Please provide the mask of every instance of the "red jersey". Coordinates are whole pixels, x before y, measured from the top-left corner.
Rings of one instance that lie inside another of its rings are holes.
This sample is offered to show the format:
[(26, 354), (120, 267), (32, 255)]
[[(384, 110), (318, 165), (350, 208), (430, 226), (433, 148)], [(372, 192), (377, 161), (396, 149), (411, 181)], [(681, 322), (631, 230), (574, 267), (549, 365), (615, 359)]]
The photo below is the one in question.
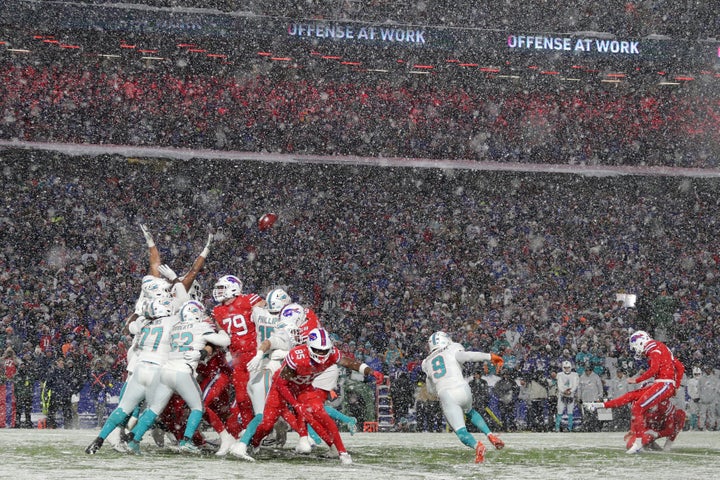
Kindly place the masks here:
[(677, 376), (675, 359), (672, 353), (664, 343), (656, 340), (649, 340), (644, 348), (644, 352), (648, 360), (649, 366), (648, 370), (636, 378), (636, 383), (640, 383), (646, 380), (653, 378), (657, 381), (671, 381), (674, 386)]
[(224, 349), (218, 349), (204, 362), (200, 362), (196, 368), (197, 378), (199, 383), (202, 384), (208, 379), (213, 379), (219, 373), (225, 373), (228, 377), (232, 374), (232, 370), (229, 366), (225, 358), (226, 353)]
[(241, 352), (255, 352), (257, 348), (257, 337), (255, 324), (251, 319), (252, 307), (262, 301), (262, 298), (256, 294), (241, 294), (234, 299), (229, 305), (222, 304), (213, 308), (212, 315), (221, 329), (227, 332), (231, 340), (229, 351), (233, 354)]
[[(297, 385), (310, 387), (314, 379), (331, 366), (337, 363), (341, 357), (341, 353), (337, 348), (333, 346), (330, 354), (326, 360), (322, 363), (318, 363), (311, 359), (308, 346), (303, 344), (297, 346), (290, 350), (284, 361), (284, 366), (286, 365), (295, 372), (296, 376), (288, 381)], [(282, 366), (278, 372), (282, 371)]]

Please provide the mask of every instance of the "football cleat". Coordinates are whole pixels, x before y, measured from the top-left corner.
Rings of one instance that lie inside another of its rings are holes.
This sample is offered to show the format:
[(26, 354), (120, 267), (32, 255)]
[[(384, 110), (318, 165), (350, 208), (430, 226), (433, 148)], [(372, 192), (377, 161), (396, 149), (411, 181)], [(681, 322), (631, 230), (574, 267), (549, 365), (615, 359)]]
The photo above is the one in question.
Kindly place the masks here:
[(632, 445), (628, 449), (626, 452), (628, 454), (634, 454), (639, 453), (642, 451), (643, 447), (642, 442), (640, 438), (636, 438)]
[(475, 454), (475, 463), (482, 463), (484, 460), (486, 448), (482, 443), (478, 441), (478, 442), (475, 449), (476, 456)]
[(491, 434), (486, 435), (488, 439), (497, 450), (503, 449), (505, 445), (503, 441), (496, 435), (491, 433)]
[(165, 446), (165, 431), (160, 428), (154, 428), (151, 433), (153, 439), (157, 447), (162, 448), (166, 447)]
[(247, 449), (247, 444), (242, 442), (238, 441), (230, 448), (229, 453), (231, 455), (246, 461), (254, 462), (256, 460), (248, 454)]
[(339, 453), (339, 455), (340, 463), (344, 465), (348, 465), (353, 463), (352, 459), (349, 453), (345, 452), (341, 452), (343, 453)]
[(671, 450), (674, 441), (669, 438), (667, 438), (662, 448), (662, 450), (667, 451)]
[(179, 445), (178, 450), (182, 453), (200, 454), (201, 450), (195, 445), (190, 441), (182, 440)]
[(126, 444), (128, 453), (133, 454), (139, 455), (140, 453), (140, 449), (139, 444), (136, 440), (132, 440)]
[(85, 449), (85, 453), (91, 455), (97, 453), (97, 451), (102, 447), (104, 440), (100, 437), (98, 437), (93, 440), (93, 442)]
[(309, 437), (303, 435), (299, 440), (295, 447), (295, 452), (305, 454), (310, 453), (312, 449), (312, 446), (310, 442)]
[(231, 448), (236, 441), (236, 440), (230, 433), (225, 430), (223, 430), (220, 434), (221, 443), (219, 448), (215, 454), (217, 456), (224, 456), (228, 454)]
[(324, 455), (325, 458), (339, 458), (339, 453), (337, 447), (333, 444), (330, 448)]

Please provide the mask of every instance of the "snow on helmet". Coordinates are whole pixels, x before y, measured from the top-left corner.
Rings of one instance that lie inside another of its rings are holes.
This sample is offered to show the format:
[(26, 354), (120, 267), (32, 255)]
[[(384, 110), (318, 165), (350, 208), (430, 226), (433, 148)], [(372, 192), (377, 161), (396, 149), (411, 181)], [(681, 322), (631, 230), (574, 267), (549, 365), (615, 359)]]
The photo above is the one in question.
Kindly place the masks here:
[(217, 303), (221, 303), (227, 300), (232, 299), (242, 294), (243, 283), (235, 276), (231, 275), (227, 275), (220, 278), (215, 284), (212, 292), (213, 298)]
[(266, 302), (268, 305), (268, 311), (271, 313), (278, 313), (287, 305), (291, 303), (291, 299), (285, 290), (280, 288), (276, 288), (269, 292), (266, 297)]
[(430, 352), (446, 347), (452, 343), (450, 336), (446, 332), (439, 331), (432, 334), (429, 339), (428, 343)]
[(151, 275), (147, 275), (143, 277), (141, 290), (144, 296), (149, 299), (158, 298), (169, 298), (171, 295), (170, 291), (171, 285), (167, 280)]
[(631, 334), (629, 341), (631, 349), (635, 352), (636, 356), (641, 356), (644, 352), (645, 345), (652, 339), (646, 331), (639, 330)]
[(185, 322), (201, 322), (206, 320), (207, 316), (205, 308), (199, 301), (192, 300), (183, 304), (181, 308), (179, 313), (180, 321)]
[(168, 298), (156, 298), (147, 304), (145, 309), (144, 316), (148, 319), (155, 319), (165, 317), (172, 315), (173, 311), (172, 304), (172, 299)]
[(315, 328), (308, 333), (307, 346), (308, 344), (311, 359), (318, 363), (324, 363), (329, 357), (332, 351), (333, 343), (328, 332), (322, 328)]

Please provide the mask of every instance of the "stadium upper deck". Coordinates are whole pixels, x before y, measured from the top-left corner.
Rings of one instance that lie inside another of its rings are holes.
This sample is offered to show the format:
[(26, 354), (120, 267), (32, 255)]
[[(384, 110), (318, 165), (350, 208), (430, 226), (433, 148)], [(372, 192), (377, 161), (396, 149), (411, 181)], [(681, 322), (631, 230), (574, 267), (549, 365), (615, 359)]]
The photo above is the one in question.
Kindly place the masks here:
[(413, 76), (444, 81), (462, 79), (503, 85), (533, 82), (539, 87), (575, 87), (577, 81), (595, 84), (603, 82), (640, 88), (657, 85), (713, 87), (720, 79), (720, 42), (712, 37), (720, 28), (717, 14), (704, 4), (690, 7), (664, 3), (649, 9), (646, 2), (603, 6), (591, 4), (580, 9), (571, 2), (553, 2), (552, 8), (541, 5), (510, 6), (510, 2), (447, 2), (427, 3), (377, 2), (360, 8), (360, 2), (256, 2), (168, 0), (134, 0), (122, 3), (91, 1), (77, 3), (31, 0), (7, 0), (0, 5), (0, 57), (29, 58), (31, 62), (90, 61), (123, 62), (145, 68), (161, 63), (182, 68), (189, 67), (209, 72), (256, 72), (271, 68), (286, 69), (298, 74), (355, 74)]

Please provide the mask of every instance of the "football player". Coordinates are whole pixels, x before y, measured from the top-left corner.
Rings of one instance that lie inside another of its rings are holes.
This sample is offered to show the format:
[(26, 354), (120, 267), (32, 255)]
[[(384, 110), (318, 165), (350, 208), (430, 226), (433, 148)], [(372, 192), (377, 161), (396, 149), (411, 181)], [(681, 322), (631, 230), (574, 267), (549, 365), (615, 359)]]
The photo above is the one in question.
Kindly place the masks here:
[[(322, 328), (315, 328), (308, 333), (306, 343), (295, 346), (288, 353), (279, 370), (275, 373), (272, 385), (268, 394), (262, 420), (250, 443), (256, 449), (262, 440), (271, 430), (287, 404), (291, 406), (301, 421), (307, 421), (320, 436), (337, 454), (342, 464), (351, 464), (352, 460), (343, 443), (337, 426), (325, 409), (323, 403), (315, 393), (314, 380), (331, 367), (337, 365), (369, 375), (374, 375), (379, 383), (383, 381), (383, 374), (374, 370), (367, 365), (342, 356), (340, 352), (333, 344), (327, 331)], [(252, 461), (255, 460), (245, 452), (236, 452), (240, 458)]]
[(484, 461), (485, 448), (482, 442), (476, 440), (472, 434), (467, 431), (466, 424), (466, 417), (487, 436), (488, 440), (498, 449), (503, 449), (504, 443), (501, 439), (492, 433), (483, 418), (472, 406), (472, 396), (470, 387), (462, 372), (462, 364), (466, 362), (476, 362), (489, 361), (499, 370), (504, 363), (502, 357), (495, 354), (489, 353), (466, 351), (462, 345), (453, 341), (447, 333), (440, 331), (431, 334), (428, 342), (430, 354), (422, 361), (422, 369), (427, 377), (427, 388), (429, 393), (437, 394), (446, 420), (462, 443), (474, 449), (476, 453), (475, 462), (479, 463)]
[(226, 332), (216, 332), (214, 326), (206, 321), (207, 316), (203, 305), (195, 301), (189, 301), (182, 306), (170, 329), (169, 335), (159, 337), (160, 342), (167, 341), (169, 345), (169, 352), (167, 360), (162, 366), (159, 372), (159, 381), (153, 387), (147, 408), (140, 417), (137, 424), (131, 432), (132, 438), (128, 443), (128, 448), (134, 452), (139, 452), (139, 444), (144, 434), (154, 423), (159, 413), (163, 411), (173, 393), (178, 393), (183, 399), (190, 409), (183, 437), (179, 444), (180, 450), (192, 453), (199, 453), (199, 449), (192, 443), (192, 438), (200, 423), (203, 413), (203, 403), (196, 377), (195, 370), (200, 360), (206, 358), (212, 350), (205, 347), (209, 344), (224, 347), (230, 345), (230, 339)]
[(235, 392), (235, 398), (240, 412), (242, 429), (246, 429), (249, 423), (254, 416), (252, 402), (248, 392), (248, 385), (250, 378), (247, 364), (253, 357), (257, 349), (257, 333), (256, 326), (252, 319), (252, 309), (256, 306), (264, 307), (267, 303), (256, 293), (242, 294), (242, 283), (236, 276), (227, 275), (222, 277), (215, 283), (212, 294), (215, 301), (219, 304), (213, 308), (212, 315), (219, 328), (227, 333), (231, 340), (229, 351), (232, 357), (232, 382)]

